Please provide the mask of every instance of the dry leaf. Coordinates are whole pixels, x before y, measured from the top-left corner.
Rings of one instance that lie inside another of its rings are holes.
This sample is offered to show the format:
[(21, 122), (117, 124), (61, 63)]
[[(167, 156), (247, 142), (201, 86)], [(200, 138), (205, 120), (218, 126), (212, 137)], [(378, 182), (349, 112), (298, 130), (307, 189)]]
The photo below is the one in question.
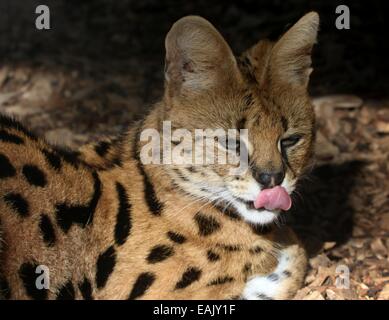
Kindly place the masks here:
[(383, 256), (387, 255), (387, 249), (380, 238), (376, 238), (371, 244), (371, 248), (375, 254), (378, 254)]
[(335, 247), (336, 246), (336, 242), (325, 242), (323, 246), (323, 249), (326, 251), (331, 249)]
[(311, 292), (306, 296), (301, 300), (325, 300), (321, 293), (317, 291), (313, 291)]

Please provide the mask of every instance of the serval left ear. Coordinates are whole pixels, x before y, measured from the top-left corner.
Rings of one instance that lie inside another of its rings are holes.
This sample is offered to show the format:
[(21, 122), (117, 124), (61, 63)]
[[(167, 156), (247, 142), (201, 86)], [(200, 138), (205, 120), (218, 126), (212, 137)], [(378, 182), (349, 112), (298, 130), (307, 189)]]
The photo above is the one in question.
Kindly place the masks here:
[(248, 59), (252, 66), (250, 69), (254, 70), (252, 75), (260, 86), (270, 80), (273, 83), (267, 83), (270, 85), (281, 84), (294, 87), (307, 88), (311, 71), (312, 73), (311, 62), (311, 53), (313, 46), (316, 42), (319, 25), (319, 15), (315, 12), (311, 12), (305, 15), (286, 32), (277, 42), (261, 41), (248, 50), (244, 55)]

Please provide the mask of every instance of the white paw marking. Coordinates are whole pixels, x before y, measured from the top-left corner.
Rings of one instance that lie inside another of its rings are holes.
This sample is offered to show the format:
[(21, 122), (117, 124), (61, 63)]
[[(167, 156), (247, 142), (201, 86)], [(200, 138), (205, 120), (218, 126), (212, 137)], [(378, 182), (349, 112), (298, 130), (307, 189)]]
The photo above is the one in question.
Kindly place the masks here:
[(253, 300), (269, 300), (276, 299), (280, 292), (283, 280), (290, 276), (290, 261), (289, 257), (286, 253), (282, 253), (279, 258), (279, 262), (274, 272), (268, 275), (262, 276), (255, 276), (250, 278), (247, 282), (242, 294), (242, 299)]

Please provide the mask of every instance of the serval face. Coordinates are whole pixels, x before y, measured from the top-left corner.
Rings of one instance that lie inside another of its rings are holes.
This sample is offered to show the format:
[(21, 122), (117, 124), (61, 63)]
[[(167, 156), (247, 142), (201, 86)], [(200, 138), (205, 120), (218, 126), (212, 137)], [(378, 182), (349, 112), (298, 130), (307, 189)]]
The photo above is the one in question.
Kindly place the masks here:
[[(301, 19), (276, 42), (261, 41), (236, 59), (226, 42), (210, 23), (198, 17), (188, 17), (173, 26), (166, 39), (166, 72), (164, 121), (170, 121), (173, 132), (183, 128), (189, 137), (172, 134), (172, 148), (181, 147), (181, 154), (187, 161), (183, 164), (172, 163), (167, 170), (177, 185), (193, 196), (211, 201), (226, 208), (231, 206), (250, 222), (266, 224), (272, 222), (281, 210), (289, 210), (291, 203), (290, 195), (294, 190), (297, 181), (309, 162), (311, 156), (314, 131), (314, 115), (307, 91), (311, 62), (310, 53), (317, 36), (318, 20), (316, 15), (307, 15)], [(199, 145), (198, 129), (211, 132), (216, 143)], [(214, 162), (207, 161), (207, 151), (213, 151)], [(227, 157), (220, 156), (220, 151), (227, 151)], [(200, 155), (193, 151), (200, 148)], [(232, 135), (228, 132), (232, 129), (236, 129)]]

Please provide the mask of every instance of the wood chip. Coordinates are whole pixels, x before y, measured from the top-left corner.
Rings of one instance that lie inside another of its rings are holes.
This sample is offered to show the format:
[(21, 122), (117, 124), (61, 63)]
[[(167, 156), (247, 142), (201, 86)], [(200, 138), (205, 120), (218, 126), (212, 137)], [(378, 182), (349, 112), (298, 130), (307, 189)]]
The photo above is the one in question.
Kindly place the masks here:
[(380, 225), (380, 227), (384, 230), (389, 231), (389, 213), (386, 213), (381, 216)]
[(363, 100), (360, 98), (356, 96), (352, 95), (327, 95), (329, 96), (324, 96), (313, 100), (313, 104), (316, 106), (324, 107), (325, 106), (330, 106), (334, 108), (343, 109), (352, 109), (359, 108), (363, 105)]
[(378, 120), (376, 123), (376, 126), (377, 132), (385, 134), (389, 133), (389, 122), (385, 122), (385, 121)]
[(371, 244), (371, 248), (375, 254), (378, 254), (383, 256), (387, 255), (387, 249), (380, 238), (378, 238), (374, 240), (373, 241)]
[(326, 251), (331, 249), (335, 247), (336, 246), (336, 242), (325, 242), (323, 246), (323, 249)]
[(388, 300), (389, 298), (389, 283), (388, 284), (387, 283), (379, 294), (378, 299), (379, 300)]
[(325, 300), (321, 293), (317, 291), (313, 291), (311, 292), (306, 296), (301, 300)]

